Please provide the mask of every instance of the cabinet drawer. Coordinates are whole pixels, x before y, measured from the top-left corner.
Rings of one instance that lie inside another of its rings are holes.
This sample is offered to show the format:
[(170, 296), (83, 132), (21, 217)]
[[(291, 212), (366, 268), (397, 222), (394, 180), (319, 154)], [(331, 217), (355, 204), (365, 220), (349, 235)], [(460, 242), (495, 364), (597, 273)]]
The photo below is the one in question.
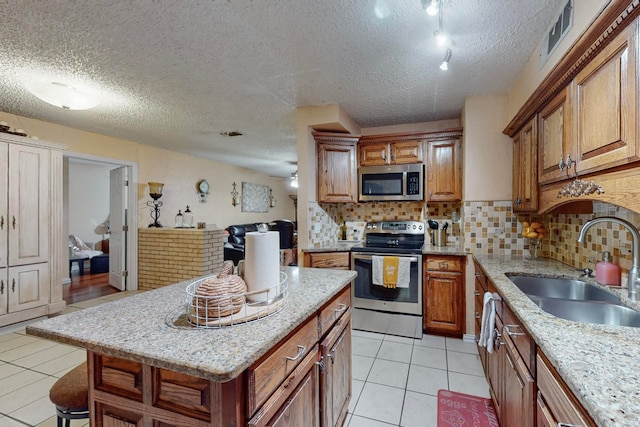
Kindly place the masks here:
[(454, 256), (446, 257), (432, 256), (428, 256), (426, 262), (426, 270), (449, 271), (462, 272), (463, 264), (463, 257)]
[(248, 416), (251, 417), (254, 413), (271, 394), (297, 366), (318, 341), (318, 326), (316, 316), (312, 316), (297, 331), (277, 345), (273, 349), (266, 357), (260, 360), (247, 370), (248, 386), (247, 395), (248, 407)]
[(318, 358), (318, 348), (316, 344), (299, 365), (275, 391), (253, 418), (247, 422), (247, 427), (261, 427), (285, 425), (319, 427), (319, 410), (318, 371), (316, 365)]
[(349, 285), (321, 309), (319, 317), (319, 335), (321, 338), (350, 307), (351, 297), (351, 287)]
[(317, 268), (335, 268), (348, 269), (350, 265), (349, 252), (324, 252), (320, 253), (308, 252), (306, 255), (309, 261), (307, 266)]
[(594, 424), (588, 416), (584, 414), (584, 410), (578, 402), (574, 402), (575, 398), (572, 394), (560, 380), (556, 377), (552, 371), (553, 369), (543, 357), (539, 353), (536, 360), (537, 364), (537, 374), (536, 379), (538, 388), (548, 409), (553, 415), (554, 422), (561, 423), (568, 425), (593, 426)]

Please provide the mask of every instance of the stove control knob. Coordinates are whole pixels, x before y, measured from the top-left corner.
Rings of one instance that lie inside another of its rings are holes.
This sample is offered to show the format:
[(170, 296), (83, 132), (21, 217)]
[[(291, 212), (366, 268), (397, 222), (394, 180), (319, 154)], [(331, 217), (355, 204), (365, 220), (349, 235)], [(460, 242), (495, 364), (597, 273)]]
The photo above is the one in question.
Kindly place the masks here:
[(414, 223), (413, 227), (414, 231), (416, 229), (416, 225)]
[(423, 226), (421, 223), (418, 228), (420, 230), (422, 230)]

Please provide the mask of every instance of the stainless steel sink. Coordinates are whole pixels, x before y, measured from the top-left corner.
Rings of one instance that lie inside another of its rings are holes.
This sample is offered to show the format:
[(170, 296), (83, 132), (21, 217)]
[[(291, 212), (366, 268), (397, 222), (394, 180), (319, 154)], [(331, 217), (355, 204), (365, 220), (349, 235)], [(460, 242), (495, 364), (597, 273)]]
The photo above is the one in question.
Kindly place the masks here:
[(599, 302), (570, 300), (550, 298), (540, 298), (532, 297), (531, 299), (543, 310), (551, 314), (564, 319), (580, 322), (635, 327), (640, 327), (640, 313), (628, 307), (617, 304)]
[(591, 284), (579, 280), (515, 275), (506, 276), (523, 292), (543, 310), (555, 316), (565, 319), (580, 322), (623, 326), (640, 327), (640, 312), (620, 304), (620, 297), (612, 293)]
[(507, 277), (521, 290), (526, 294), (547, 298), (559, 298), (573, 300), (594, 301), (620, 302), (620, 297), (612, 293), (593, 285), (583, 281), (568, 279), (539, 277), (512, 275)]

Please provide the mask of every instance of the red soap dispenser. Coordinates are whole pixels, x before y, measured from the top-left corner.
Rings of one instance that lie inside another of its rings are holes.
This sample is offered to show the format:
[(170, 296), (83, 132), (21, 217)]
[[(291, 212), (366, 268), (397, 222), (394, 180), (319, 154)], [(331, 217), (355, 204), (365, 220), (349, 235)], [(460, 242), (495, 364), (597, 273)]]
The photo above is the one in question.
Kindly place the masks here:
[(604, 250), (603, 255), (603, 261), (598, 262), (596, 265), (596, 281), (602, 285), (617, 286), (621, 286), (621, 271), (620, 266), (611, 262), (610, 252)]

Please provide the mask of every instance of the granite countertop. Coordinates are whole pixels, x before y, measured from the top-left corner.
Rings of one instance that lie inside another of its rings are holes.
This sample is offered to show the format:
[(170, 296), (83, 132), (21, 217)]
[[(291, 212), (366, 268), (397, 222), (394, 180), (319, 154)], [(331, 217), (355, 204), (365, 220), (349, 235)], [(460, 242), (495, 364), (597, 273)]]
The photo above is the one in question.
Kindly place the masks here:
[[(482, 267), (513, 311), (520, 319), (538, 345), (579, 400), (600, 427), (636, 426), (640, 417), (640, 376), (637, 368), (640, 363), (640, 328), (581, 323), (558, 318), (543, 311), (506, 277), (504, 273), (520, 273), (536, 275), (577, 278), (581, 273), (573, 268), (551, 259), (524, 260), (520, 257), (473, 255)], [(640, 303), (629, 301), (625, 288), (611, 290), (620, 295), (624, 304), (640, 310)], [(602, 288), (593, 278), (587, 279), (581, 278)]]
[(361, 245), (363, 241), (353, 241), (341, 240), (325, 246), (314, 248), (308, 248), (301, 250), (304, 252), (333, 252), (350, 251), (352, 247)]
[[(436, 255), (438, 254), (443, 255), (466, 256), (468, 255), (461, 246), (455, 245), (439, 246), (435, 246), (428, 243), (425, 243), (422, 250), (423, 255)], [(353, 246), (360, 246), (364, 243), (361, 241), (339, 241), (334, 244), (329, 245), (316, 248), (311, 248), (303, 249), (303, 252), (327, 252), (350, 251)]]
[(133, 361), (215, 381), (227, 381), (236, 377), (340, 291), (357, 275), (354, 271), (348, 271), (289, 267), (281, 269), (288, 275), (288, 295), (286, 304), (280, 312), (249, 323), (216, 329), (197, 328), (189, 326), (176, 326), (174, 320), (185, 313), (186, 286), (192, 281), (182, 282), (101, 305), (41, 321), (28, 326), (27, 333), (60, 342), (78, 346), (106, 355)]
[(429, 243), (425, 243), (422, 250), (423, 255), (440, 255), (463, 256), (467, 256), (469, 253), (464, 252), (463, 248), (458, 245), (436, 246)]

